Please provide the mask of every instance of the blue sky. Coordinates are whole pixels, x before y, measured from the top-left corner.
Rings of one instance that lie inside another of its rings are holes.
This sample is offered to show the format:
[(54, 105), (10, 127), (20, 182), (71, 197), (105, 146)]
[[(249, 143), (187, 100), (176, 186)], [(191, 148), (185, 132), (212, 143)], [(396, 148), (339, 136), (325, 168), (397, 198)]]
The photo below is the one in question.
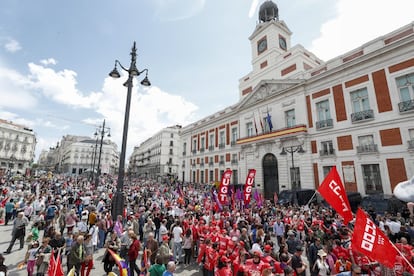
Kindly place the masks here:
[[(138, 57), (137, 65), (140, 70), (148, 67), (152, 87), (146, 88), (136, 85), (133, 90), (127, 158), (131, 152), (132, 148), (164, 127), (178, 124), (185, 125), (238, 102), (238, 80), (251, 70), (251, 50), (248, 38), (253, 31), (257, 22), (257, 8), (264, 0), (124, 0), (120, 1), (96, 0), (77, 0), (67, 1), (45, 0), (30, 1), (16, 0), (2, 0), (0, 11), (0, 118), (33, 128), (37, 135), (36, 159), (41, 150), (53, 146), (66, 134), (92, 136), (96, 127), (105, 119), (120, 150), (126, 96), (125, 77), (115, 81), (108, 77), (116, 58), (128, 68), (130, 60), (129, 54), (133, 41), (137, 41)], [(280, 0), (275, 2), (279, 8), (279, 18), (285, 22), (293, 33), (292, 44), (301, 44), (323, 59), (328, 60), (353, 49), (372, 39), (396, 29), (413, 21), (414, 0), (370, 0)]]

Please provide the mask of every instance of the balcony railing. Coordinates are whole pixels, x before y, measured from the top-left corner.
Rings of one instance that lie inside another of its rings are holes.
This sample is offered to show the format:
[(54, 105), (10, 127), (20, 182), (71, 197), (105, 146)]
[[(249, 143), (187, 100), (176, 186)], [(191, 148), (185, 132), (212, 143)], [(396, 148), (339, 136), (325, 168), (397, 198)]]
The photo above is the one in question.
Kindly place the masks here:
[(209, 166), (211, 167), (215, 165), (214, 164), (213, 162), (209, 162)]
[(410, 100), (402, 102), (401, 101), (398, 105), (399, 107), (399, 111), (402, 112), (410, 111), (414, 110), (414, 99)]
[(236, 145), (236, 141), (231, 141), (231, 146), (235, 146)]
[(204, 162), (201, 162), (200, 165), (200, 167), (204, 167)]
[(224, 149), (225, 148), (225, 144), (224, 143), (220, 143), (219, 145), (219, 149)]
[(226, 163), (223, 161), (219, 161), (219, 165), (224, 165)]
[(185, 164), (182, 164), (182, 168), (185, 168)]
[(351, 118), (352, 122), (356, 122), (366, 120), (375, 118), (374, 117), (373, 110), (371, 109), (367, 110), (366, 110), (354, 113), (351, 114)]
[(200, 148), (200, 153), (204, 153), (205, 149), (204, 147), (202, 148)]
[(408, 148), (410, 149), (414, 149), (414, 139), (410, 139), (412, 140), (408, 140)]
[(231, 160), (231, 164), (233, 165), (237, 165), (238, 164), (238, 160)]
[(357, 153), (373, 153), (378, 152), (378, 148), (377, 144), (365, 144), (367, 145), (363, 145), (357, 146)]
[(181, 154), (184, 156), (186, 156), (186, 152), (185, 151)]
[(320, 156), (328, 156), (335, 155), (335, 149), (330, 149), (328, 150), (320, 150), (319, 152)]
[(196, 163), (192, 163), (191, 166), (194, 167), (196, 166)]
[(192, 153), (195, 154), (196, 154), (196, 150), (193, 150)]
[(214, 146), (209, 146), (208, 149), (209, 151), (213, 151), (214, 150)]
[(333, 126), (333, 119), (326, 119), (328, 120), (317, 121), (316, 124), (316, 129), (323, 129), (332, 128)]

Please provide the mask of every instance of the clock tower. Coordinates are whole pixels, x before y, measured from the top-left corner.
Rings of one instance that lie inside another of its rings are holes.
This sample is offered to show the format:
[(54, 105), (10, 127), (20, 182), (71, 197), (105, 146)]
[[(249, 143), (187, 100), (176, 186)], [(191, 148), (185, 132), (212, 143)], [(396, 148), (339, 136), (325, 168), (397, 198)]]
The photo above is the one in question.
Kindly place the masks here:
[(253, 32), (249, 38), (251, 46), (252, 60), (252, 71), (239, 80), (239, 87), (240, 99), (253, 92), (260, 81), (267, 80), (302, 79), (306, 71), (319, 65), (323, 62), (301, 45), (291, 46), (291, 37), (292, 33), (287, 26), (284, 21), (279, 19), (279, 10), (276, 4), (272, 0), (267, 0), (259, 7), (258, 22)]
[(249, 38), (252, 49), (252, 59), (253, 67), (260, 67), (263, 61), (269, 59), (269, 56), (275, 56), (285, 54), (290, 47), (290, 42), (292, 33), (283, 21), (279, 20), (278, 7), (273, 1), (266, 1), (260, 6), (259, 13), (259, 21), (253, 33)]

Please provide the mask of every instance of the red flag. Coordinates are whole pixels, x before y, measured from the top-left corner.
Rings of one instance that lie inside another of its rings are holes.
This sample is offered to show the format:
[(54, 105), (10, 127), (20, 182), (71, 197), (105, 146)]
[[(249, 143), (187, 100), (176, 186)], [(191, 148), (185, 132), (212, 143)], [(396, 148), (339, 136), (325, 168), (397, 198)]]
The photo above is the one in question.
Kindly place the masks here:
[(61, 251), (63, 250), (59, 250), (59, 251), (56, 261), (55, 268), (53, 276), (64, 276), (64, 274), (61, 262)]
[(250, 169), (247, 175), (245, 184), (244, 189), (244, 204), (247, 205), (250, 203), (252, 191), (252, 188), (254, 181), (256, 173), (256, 170), (254, 169)]
[(230, 184), (230, 180), (232, 175), (232, 170), (228, 169), (223, 173), (219, 189), (218, 198), (219, 202), (222, 204), (226, 204), (227, 202), (228, 193)]
[(52, 250), (50, 257), (48, 269), (48, 275), (54, 275), (55, 268), (56, 264), (55, 256), (54, 255), (54, 251)]
[(337, 171), (335, 166), (334, 166), (319, 187), (318, 191), (333, 208), (340, 215), (344, 218), (344, 223), (347, 224), (351, 221), (353, 217), (351, 209), (347, 195), (343, 184)]
[(278, 200), (278, 197), (277, 192), (274, 192), (274, 204), (277, 204)]
[(369, 257), (377, 261), (390, 268), (394, 267), (398, 253), (397, 251), (388, 238), (375, 224), (362, 209), (358, 209), (356, 219), (354, 230), (352, 238), (352, 248)]

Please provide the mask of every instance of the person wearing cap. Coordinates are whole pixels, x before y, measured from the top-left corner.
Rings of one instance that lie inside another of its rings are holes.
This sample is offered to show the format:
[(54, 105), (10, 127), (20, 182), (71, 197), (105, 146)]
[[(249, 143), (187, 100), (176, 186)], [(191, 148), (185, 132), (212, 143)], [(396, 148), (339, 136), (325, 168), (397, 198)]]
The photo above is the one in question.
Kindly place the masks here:
[(231, 260), (224, 255), (218, 258), (218, 259), (216, 271), (215, 270), (214, 276), (225, 276), (232, 275), (232, 271), (230, 266)]
[(330, 269), (328, 264), (326, 260), (327, 254), (324, 250), (325, 249), (319, 249), (317, 253), (318, 258), (317, 259), (313, 266), (312, 268), (311, 266), (311, 272), (312, 272), (316, 273), (314, 274), (320, 276), (325, 276), (330, 275)]
[(296, 248), (296, 250), (292, 257), (291, 265), (292, 267), (295, 271), (297, 276), (305, 276), (306, 274), (306, 272), (307, 264), (303, 262), (302, 255), (303, 251), (303, 247), (300, 245), (299, 244)]
[(262, 253), (259, 251), (254, 251), (252, 254), (252, 258), (247, 260), (246, 261), (244, 269), (248, 274), (246, 275), (253, 275), (260, 274), (264, 265), (265, 265), (265, 262), (262, 261)]
[(24, 263), (28, 264), (27, 265), (26, 269), (27, 269), (28, 276), (30, 276), (34, 275), (34, 270), (36, 263), (36, 258), (38, 251), (39, 245), (39, 241), (35, 240), (30, 244), (28, 249), (26, 253)]
[(347, 260), (346, 254), (344, 252), (340, 252), (337, 257), (338, 257), (338, 259), (335, 263), (335, 273), (339, 273), (352, 270), (351, 269), (351, 262)]
[(317, 237), (313, 240), (315, 241), (309, 245), (308, 251), (308, 255), (309, 267), (311, 268), (311, 272), (310, 272), (312, 276), (317, 276), (319, 272), (315, 271), (314, 273), (313, 269), (318, 258), (318, 253), (322, 248), (321, 241), (319, 237)]
[(172, 255), (171, 250), (169, 246), (169, 236), (167, 235), (162, 236), (162, 238), (163, 241), (158, 250), (159, 256), (160, 259), (162, 264), (167, 265)]
[(295, 238), (295, 234), (293, 230), (289, 230), (287, 233), (288, 238), (286, 239), (286, 243), (288, 247), (288, 251), (290, 254), (294, 254), (297, 247), (301, 245), (301, 241), (296, 237)]

